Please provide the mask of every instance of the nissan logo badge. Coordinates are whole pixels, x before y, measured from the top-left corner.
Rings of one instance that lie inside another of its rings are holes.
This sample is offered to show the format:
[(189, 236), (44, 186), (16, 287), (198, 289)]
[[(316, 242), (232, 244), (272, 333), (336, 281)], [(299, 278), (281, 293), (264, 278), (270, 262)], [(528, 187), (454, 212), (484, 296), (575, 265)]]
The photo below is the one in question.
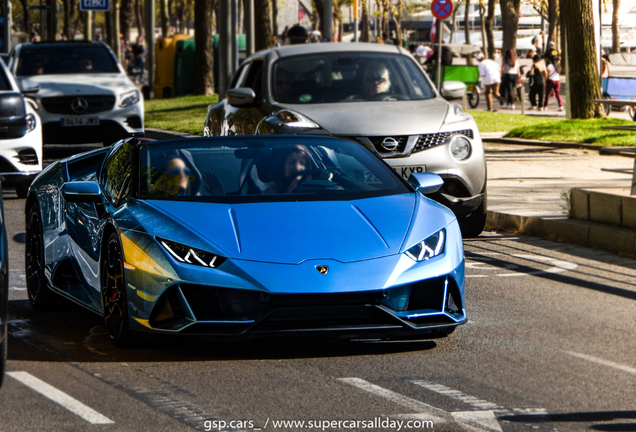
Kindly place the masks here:
[(397, 149), (398, 145), (398, 141), (392, 137), (388, 137), (383, 140), (381, 145), (385, 150), (389, 151), (393, 151)]

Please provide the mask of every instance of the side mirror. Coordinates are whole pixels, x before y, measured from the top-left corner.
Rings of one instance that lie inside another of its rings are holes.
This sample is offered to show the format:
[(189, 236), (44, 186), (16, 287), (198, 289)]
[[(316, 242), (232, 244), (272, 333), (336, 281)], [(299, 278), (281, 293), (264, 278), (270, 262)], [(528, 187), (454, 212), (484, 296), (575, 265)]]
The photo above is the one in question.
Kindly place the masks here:
[(31, 95), (33, 95), (39, 92), (40, 90), (40, 86), (34, 86), (36, 87), (32, 87), (22, 90), (21, 93), (26, 96)]
[(248, 107), (254, 105), (256, 97), (254, 91), (250, 88), (236, 88), (227, 90), (226, 94), (230, 105), (236, 107)]
[(24, 98), (19, 92), (5, 92), (0, 94), (0, 139), (13, 139), (22, 137), (26, 134), (27, 128), (26, 107)]
[(102, 195), (100, 187), (97, 183), (88, 181), (79, 181), (77, 182), (69, 182), (64, 184), (61, 189), (61, 192), (64, 198), (67, 202), (80, 203), (102, 203)]
[(443, 180), (438, 174), (432, 173), (412, 173), (407, 180), (409, 184), (415, 188), (419, 192), (423, 194), (428, 194), (433, 193), (438, 191), (443, 184)]
[(458, 81), (445, 81), (442, 85), (441, 91), (441, 95), (446, 99), (461, 99), (465, 95), (466, 91), (466, 84), (462, 82)]

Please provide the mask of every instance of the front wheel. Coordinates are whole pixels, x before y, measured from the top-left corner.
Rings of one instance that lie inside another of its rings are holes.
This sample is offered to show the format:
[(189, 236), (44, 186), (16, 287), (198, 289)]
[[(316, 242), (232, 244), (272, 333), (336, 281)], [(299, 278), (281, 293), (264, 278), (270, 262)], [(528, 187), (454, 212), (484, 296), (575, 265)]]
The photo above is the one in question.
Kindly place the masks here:
[(107, 332), (112, 343), (117, 347), (130, 347), (135, 341), (137, 335), (129, 330), (129, 319), (123, 261), (119, 239), (116, 233), (111, 233), (106, 242), (102, 257), (101, 272), (102, 299), (104, 320)]
[(27, 216), (26, 227), (25, 264), (26, 281), (28, 298), (32, 307), (37, 310), (47, 310), (53, 308), (57, 299), (47, 285), (44, 272), (45, 262), (43, 230), (38, 203), (33, 203), (30, 208)]
[(486, 211), (485, 200), (480, 206), (469, 215), (458, 219), (463, 238), (474, 238), (479, 236), (483, 230), (485, 226), (487, 213)]
[(470, 107), (474, 109), (479, 105), (480, 97), (479, 93), (475, 90), (472, 92), (467, 94), (467, 96), (468, 102)]

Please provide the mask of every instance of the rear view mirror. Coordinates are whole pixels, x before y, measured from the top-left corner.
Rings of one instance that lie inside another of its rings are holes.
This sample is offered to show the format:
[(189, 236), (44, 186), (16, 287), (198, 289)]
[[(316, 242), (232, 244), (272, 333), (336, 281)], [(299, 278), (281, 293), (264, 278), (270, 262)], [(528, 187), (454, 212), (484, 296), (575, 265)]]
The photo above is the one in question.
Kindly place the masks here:
[(230, 105), (236, 107), (247, 107), (252, 106), (255, 102), (256, 96), (254, 92), (251, 88), (235, 88), (233, 89), (227, 90), (226, 94)]
[(64, 198), (67, 202), (80, 203), (100, 203), (102, 200), (102, 195), (100, 187), (97, 183), (88, 181), (80, 181), (76, 182), (69, 182), (64, 184), (61, 189), (61, 192)]
[(408, 179), (408, 183), (412, 186), (419, 192), (423, 194), (428, 194), (433, 193), (438, 191), (443, 184), (443, 179), (438, 175), (434, 173), (412, 173)]

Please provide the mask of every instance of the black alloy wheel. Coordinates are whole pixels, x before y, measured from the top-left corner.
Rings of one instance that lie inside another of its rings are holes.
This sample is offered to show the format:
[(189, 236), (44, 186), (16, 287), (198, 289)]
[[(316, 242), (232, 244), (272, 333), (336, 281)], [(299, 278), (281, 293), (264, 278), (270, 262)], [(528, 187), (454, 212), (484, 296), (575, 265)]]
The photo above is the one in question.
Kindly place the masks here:
[(129, 347), (135, 340), (135, 333), (129, 330), (127, 300), (123, 258), (119, 239), (116, 233), (111, 233), (107, 240), (102, 256), (101, 273), (102, 299), (104, 320), (107, 332), (112, 343), (117, 347)]
[(45, 261), (43, 231), (39, 207), (37, 203), (31, 205), (27, 218), (25, 254), (25, 269), (28, 298), (32, 307), (37, 310), (50, 310), (55, 304), (56, 298), (47, 285), (44, 273)]

